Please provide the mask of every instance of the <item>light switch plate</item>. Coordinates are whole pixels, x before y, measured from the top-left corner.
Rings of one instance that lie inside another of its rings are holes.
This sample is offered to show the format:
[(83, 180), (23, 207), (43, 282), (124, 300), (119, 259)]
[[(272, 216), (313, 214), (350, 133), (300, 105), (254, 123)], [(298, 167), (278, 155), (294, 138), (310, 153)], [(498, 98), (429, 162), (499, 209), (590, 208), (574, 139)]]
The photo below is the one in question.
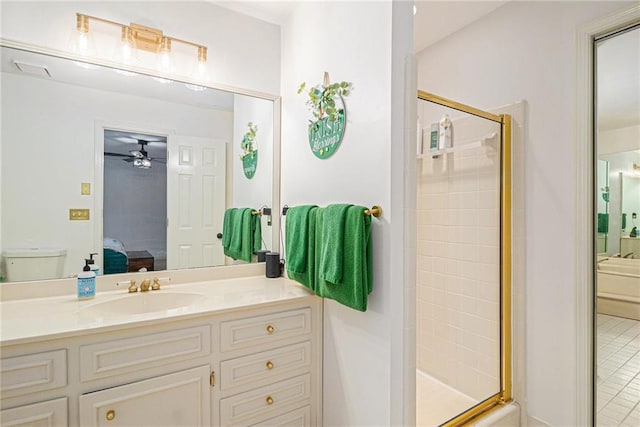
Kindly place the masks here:
[(69, 220), (89, 220), (90, 216), (89, 212), (91, 211), (88, 209), (69, 209)]
[(81, 195), (90, 195), (91, 193), (91, 184), (89, 183), (81, 183)]

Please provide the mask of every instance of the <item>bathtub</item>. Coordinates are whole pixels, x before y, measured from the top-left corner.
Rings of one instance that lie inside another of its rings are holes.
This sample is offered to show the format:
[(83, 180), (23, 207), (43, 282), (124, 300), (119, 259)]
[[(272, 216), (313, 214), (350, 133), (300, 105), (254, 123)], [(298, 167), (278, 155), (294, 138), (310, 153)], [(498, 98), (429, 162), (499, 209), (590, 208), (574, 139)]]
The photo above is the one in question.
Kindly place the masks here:
[(640, 320), (640, 259), (609, 258), (599, 259), (597, 266), (597, 312), (599, 313)]

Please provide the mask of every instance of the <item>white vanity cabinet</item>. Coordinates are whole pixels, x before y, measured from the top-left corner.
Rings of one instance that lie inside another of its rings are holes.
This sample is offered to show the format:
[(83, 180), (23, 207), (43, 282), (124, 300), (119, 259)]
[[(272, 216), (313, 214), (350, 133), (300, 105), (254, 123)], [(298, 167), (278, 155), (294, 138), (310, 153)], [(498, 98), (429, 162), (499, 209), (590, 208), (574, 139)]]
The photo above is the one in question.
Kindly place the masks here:
[(218, 427), (263, 425), (310, 426), (321, 425), (322, 302), (318, 297), (309, 296), (224, 310), (214, 310), (197, 316), (124, 324), (111, 328), (68, 336), (2, 346), (0, 389), (0, 425), (73, 426), (209, 426)]

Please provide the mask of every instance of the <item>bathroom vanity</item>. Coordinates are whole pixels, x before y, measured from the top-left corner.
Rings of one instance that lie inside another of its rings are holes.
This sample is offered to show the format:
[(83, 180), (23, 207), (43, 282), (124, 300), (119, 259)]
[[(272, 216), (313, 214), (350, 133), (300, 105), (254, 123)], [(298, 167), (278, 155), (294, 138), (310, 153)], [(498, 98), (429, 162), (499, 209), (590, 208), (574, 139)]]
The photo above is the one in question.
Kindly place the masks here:
[(0, 425), (74, 426), (163, 425), (169, 426), (294, 425), (321, 425), (322, 367), (322, 302), (302, 287), (284, 278), (272, 279), (249, 277), (161, 286), (161, 290), (128, 294), (126, 288), (98, 293), (94, 300), (78, 301), (73, 294), (3, 301), (0, 307), (2, 315), (1, 338)]

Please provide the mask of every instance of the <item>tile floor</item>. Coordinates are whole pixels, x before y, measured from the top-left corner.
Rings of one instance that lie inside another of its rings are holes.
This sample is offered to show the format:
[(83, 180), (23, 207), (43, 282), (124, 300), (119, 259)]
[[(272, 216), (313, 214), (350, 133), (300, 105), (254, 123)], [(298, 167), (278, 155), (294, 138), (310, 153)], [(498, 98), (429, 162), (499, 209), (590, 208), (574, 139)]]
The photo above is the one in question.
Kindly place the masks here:
[(416, 425), (420, 427), (434, 427), (442, 424), (478, 402), (430, 376), (420, 371), (416, 371)]
[(640, 427), (640, 321), (606, 315), (597, 314), (597, 427), (619, 426), (626, 427)]

